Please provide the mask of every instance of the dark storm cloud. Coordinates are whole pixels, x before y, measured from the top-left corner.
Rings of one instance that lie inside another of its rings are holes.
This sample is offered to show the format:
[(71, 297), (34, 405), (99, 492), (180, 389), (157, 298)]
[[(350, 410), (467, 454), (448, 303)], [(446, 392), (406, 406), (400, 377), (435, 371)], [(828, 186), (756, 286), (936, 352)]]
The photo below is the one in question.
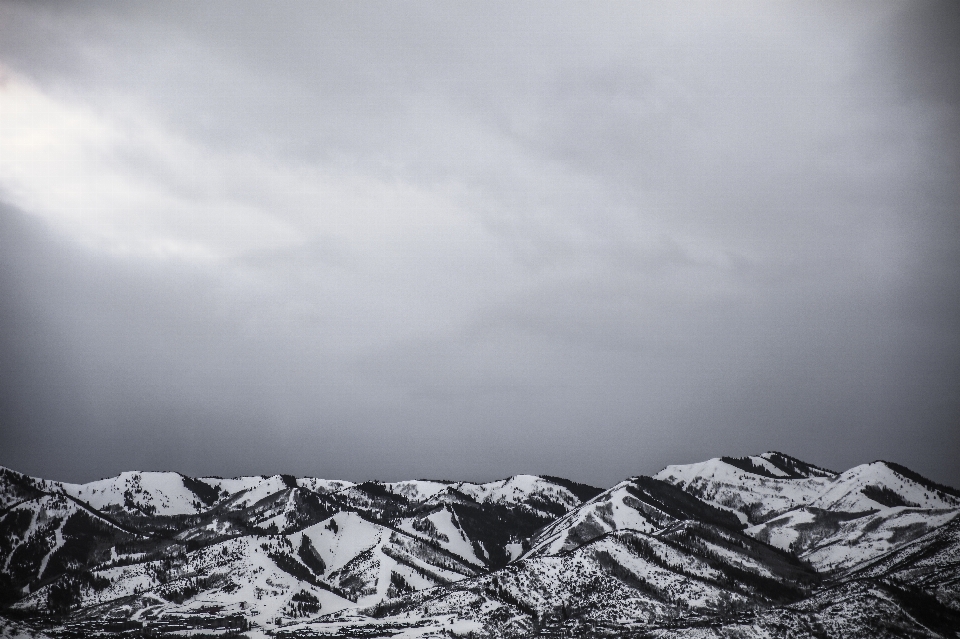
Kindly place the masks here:
[(289, 472), (348, 478), (434, 476), (489, 478), (519, 472), (545, 472), (603, 484), (673, 463), (777, 449), (838, 469), (883, 456), (955, 485), (960, 405), (957, 100), (953, 9), (933, 4), (705, 4), (682, 8), (668, 4), (321, 4), (290, 7), (193, 5), (84, 7), (6, 4), (0, 12), (0, 59), (6, 66), (0, 143), (17, 162), (0, 160), (3, 236), (3, 463), (54, 478), (90, 478), (137, 466), (201, 473)]

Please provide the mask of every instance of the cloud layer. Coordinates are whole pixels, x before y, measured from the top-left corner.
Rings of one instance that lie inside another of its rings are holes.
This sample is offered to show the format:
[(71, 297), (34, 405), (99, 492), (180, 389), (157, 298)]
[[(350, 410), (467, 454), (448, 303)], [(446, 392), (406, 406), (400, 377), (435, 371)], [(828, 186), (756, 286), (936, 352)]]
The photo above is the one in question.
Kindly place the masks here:
[(0, 464), (59, 479), (88, 479), (136, 467), (225, 475), (279, 471), (354, 479), (426, 476), (489, 478), (520, 472), (552, 473), (604, 485), (675, 462), (777, 449), (837, 468), (885, 457), (956, 485), (960, 404), (958, 123), (960, 117), (950, 5), (661, 4), (338, 4), (84, 8), (10, 3), (0, 6), (0, 291), (3, 301)]

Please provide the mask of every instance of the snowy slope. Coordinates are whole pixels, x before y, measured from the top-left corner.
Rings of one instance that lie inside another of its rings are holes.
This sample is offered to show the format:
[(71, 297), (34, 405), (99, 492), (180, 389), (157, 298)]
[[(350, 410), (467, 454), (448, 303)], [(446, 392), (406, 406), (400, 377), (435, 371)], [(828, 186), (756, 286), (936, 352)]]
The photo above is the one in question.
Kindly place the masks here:
[(334, 493), (347, 487), (354, 485), (353, 482), (338, 480), (331, 480), (306, 477), (295, 479), (299, 487), (321, 494), (330, 493)]
[(222, 502), (222, 507), (234, 510), (238, 510), (249, 507), (266, 498), (277, 493), (291, 488), (291, 479), (287, 479), (280, 475), (276, 475), (269, 477), (242, 477), (229, 479), (211, 478), (203, 478), (204, 482), (218, 488), (226, 494), (226, 498)]
[(317, 561), (313, 565), (322, 578), (346, 592), (361, 605), (370, 605), (410, 590), (417, 590), (457, 581), (477, 573), (478, 566), (472, 566), (460, 558), (416, 537), (366, 520), (355, 513), (344, 512), (288, 537), (301, 556), (312, 555)]
[(559, 518), (542, 530), (531, 543), (531, 548), (524, 556), (555, 555), (563, 551), (572, 549), (604, 534), (620, 529), (629, 529), (645, 532), (652, 532), (660, 528), (642, 508), (629, 491), (632, 482), (627, 480), (602, 493), (584, 505)]
[(445, 490), (453, 484), (453, 482), (442, 482), (426, 480), (413, 480), (385, 484), (386, 489), (395, 494), (402, 496), (411, 502), (423, 502)]
[[(279, 626), (302, 617), (303, 602), (316, 601), (317, 609), (310, 614), (328, 613), (350, 607), (372, 605), (407, 592), (460, 580), (475, 574), (475, 569), (417, 539), (365, 520), (354, 513), (343, 513), (290, 536), (248, 536), (217, 543), (189, 553), (173, 546), (155, 560), (106, 566), (93, 572), (93, 582), (101, 585), (81, 588), (79, 606), (100, 611), (119, 611), (133, 619), (177, 618), (215, 609), (216, 615), (243, 615), (256, 617), (264, 628)], [(17, 604), (19, 610), (46, 611), (52, 585), (45, 586)]]
[(834, 477), (819, 494), (808, 500), (807, 504), (790, 510), (747, 529), (747, 533), (775, 546), (796, 553), (824, 573), (835, 573), (853, 568), (893, 550), (938, 527), (945, 525), (960, 514), (960, 499), (947, 488), (938, 486), (901, 467), (884, 462), (875, 462), (855, 467)]
[(38, 497), (44, 492), (54, 490), (58, 484), (57, 483), (31, 477), (4, 467), (0, 467), (0, 510), (5, 509), (19, 502)]
[(0, 514), (0, 529), (5, 535), (0, 548), (0, 567), (13, 586), (26, 587), (66, 571), (76, 563), (99, 562), (116, 559), (120, 556), (115, 547), (119, 542), (129, 544), (143, 538), (123, 528), (91, 511), (64, 494), (50, 493), (31, 500), (21, 502)]
[(455, 510), (445, 503), (429, 510), (419, 512), (415, 515), (401, 519), (397, 525), (399, 529), (414, 537), (422, 538), (461, 558), (466, 562), (478, 568), (485, 567), (487, 556), (482, 552), (478, 554), (476, 545), (468, 536), (463, 527)]
[[(283, 538), (265, 538), (245, 537), (216, 544), (191, 553), (171, 552), (158, 560), (97, 570), (95, 575), (108, 583), (102, 588), (83, 588), (81, 606), (104, 610), (117, 610), (111, 602), (120, 602), (130, 619), (178, 617), (204, 611), (221, 616), (236, 614), (254, 617), (267, 628), (297, 617), (295, 605), (291, 605), (294, 596), (304, 591), (318, 601), (320, 611), (331, 612), (352, 606), (352, 602), (324, 588), (290, 574), (277, 559), (291, 556), (291, 547)], [(16, 605), (21, 610), (45, 610), (51, 586), (46, 586)]]
[(831, 486), (836, 474), (802, 463), (787, 464), (782, 459), (793, 459), (778, 453), (766, 453), (759, 456), (746, 458), (751, 464), (728, 458), (715, 458), (697, 464), (668, 466), (653, 477), (673, 484), (704, 501), (738, 514), (742, 521), (757, 524), (776, 514), (810, 503)]
[(184, 477), (178, 473), (166, 472), (123, 472), (119, 476), (82, 484), (61, 483), (61, 488), (63, 492), (85, 502), (96, 509), (118, 509), (149, 515), (192, 515), (204, 510), (206, 506), (198, 495), (184, 485)]
[(918, 481), (899, 472), (887, 462), (878, 461), (868, 464), (860, 465), (842, 473), (833, 481), (829, 488), (809, 502), (810, 506), (827, 510), (847, 512), (860, 512), (902, 506), (939, 509), (950, 508), (960, 508), (960, 496), (950, 494), (939, 489), (931, 482)]
[(531, 550), (523, 556), (528, 557), (552, 555), (575, 548), (606, 533), (626, 529), (649, 533), (661, 530), (680, 521), (695, 519), (718, 523), (737, 530), (740, 526), (735, 517), (703, 503), (665, 482), (646, 477), (636, 477), (625, 481), (604, 492), (545, 527), (531, 542)]
[(63, 546), (63, 527), (68, 519), (81, 509), (74, 503), (61, 495), (44, 495), (36, 499), (19, 503), (0, 517), (0, 525), (8, 535), (0, 560), (3, 570), (12, 576), (17, 582), (23, 583), (42, 577), (53, 554)]
[(776, 452), (740, 459), (716, 458), (698, 464), (669, 466), (654, 476), (679, 487), (703, 500), (738, 513), (752, 524), (758, 524), (779, 514), (802, 506), (808, 506), (836, 512), (863, 512), (899, 506), (940, 509), (960, 507), (960, 492), (938, 485), (894, 464), (880, 461), (858, 466), (839, 474), (800, 463), (785, 464), (782, 460), (787, 457)]
[(899, 548), (933, 530), (946, 525), (960, 516), (960, 509), (924, 509), (900, 507), (885, 508), (877, 512), (858, 512), (830, 511), (812, 507), (796, 509), (767, 522), (747, 529), (746, 533), (776, 547), (793, 552), (823, 573), (828, 574), (851, 569)]
[[(244, 508), (238, 508), (235, 503), (229, 500), (223, 504), (222, 509), (241, 515), (246, 522), (260, 530), (272, 533), (286, 533), (295, 531), (311, 525), (327, 517), (338, 509), (328, 496), (297, 487), (298, 488), (286, 488), (271, 494)], [(228, 520), (231, 514), (226, 514)]]
[(960, 517), (955, 517), (947, 524), (934, 529), (893, 551), (862, 567), (850, 575), (851, 578), (887, 578), (898, 583), (909, 584), (935, 594), (937, 600), (952, 609), (960, 612)]
[(567, 512), (580, 504), (582, 500), (569, 489), (546, 478), (530, 475), (517, 475), (509, 478), (483, 484), (474, 484), (463, 482), (456, 485), (456, 489), (480, 503), (512, 504), (526, 507), (535, 512), (551, 517)]
[[(626, 530), (604, 535), (576, 549), (553, 556), (530, 558), (496, 572), (459, 582), (445, 591), (411, 595), (388, 608), (388, 617), (378, 618), (351, 613), (300, 625), (296, 629), (318, 633), (335, 629), (344, 636), (377, 636), (389, 628), (404, 633), (397, 636), (424, 637), (444, 633), (447, 622), (461, 623), (479, 636), (534, 636), (541, 630), (575, 623), (584, 636), (597, 636), (588, 630), (607, 628), (642, 630), (657, 620), (670, 620), (691, 612), (710, 614), (748, 605), (783, 591), (782, 584), (789, 580), (811, 584), (814, 579), (807, 568), (741, 535), (685, 522), (660, 536)], [(728, 568), (733, 567), (756, 580), (746, 587), (731, 589)]]

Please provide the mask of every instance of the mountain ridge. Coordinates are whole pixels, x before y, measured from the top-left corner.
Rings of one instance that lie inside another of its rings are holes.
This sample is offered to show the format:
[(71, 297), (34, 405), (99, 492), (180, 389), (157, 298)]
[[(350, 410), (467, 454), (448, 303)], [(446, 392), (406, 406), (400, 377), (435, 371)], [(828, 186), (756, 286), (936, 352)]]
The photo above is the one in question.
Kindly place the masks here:
[[(696, 636), (705, 627), (716, 636), (737, 636), (746, 629), (757, 636), (823, 636), (820, 628), (836, 628), (836, 636), (949, 636), (932, 629), (960, 623), (960, 493), (893, 462), (874, 461), (837, 473), (775, 451), (744, 457), (719, 457), (694, 464), (668, 466), (653, 476), (635, 475), (605, 490), (558, 477), (520, 474), (486, 483), (444, 480), (350, 482), (279, 474), (230, 478), (192, 477), (176, 472), (130, 471), (84, 484), (53, 482), (0, 467), (0, 629), (18, 626), (53, 637), (171, 635), (183, 631), (252, 637), (373, 636), (423, 637), (444, 634), (483, 636)], [(826, 620), (827, 611), (838, 605), (846, 611), (841, 624)], [(933, 613), (933, 626), (918, 621), (917, 606)]]

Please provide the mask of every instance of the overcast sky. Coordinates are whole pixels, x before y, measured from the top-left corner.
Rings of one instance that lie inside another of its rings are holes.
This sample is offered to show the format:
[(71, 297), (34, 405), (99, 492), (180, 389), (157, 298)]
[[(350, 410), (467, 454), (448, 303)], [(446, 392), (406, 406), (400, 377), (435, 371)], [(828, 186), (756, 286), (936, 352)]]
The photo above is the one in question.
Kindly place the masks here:
[(223, 475), (287, 473), (356, 480), (424, 477), (487, 480), (522, 472), (560, 475), (602, 486), (675, 463), (777, 450), (838, 470), (882, 457), (960, 487), (960, 41), (957, 3), (495, 3), (3, 3), (0, 9), (0, 464), (43, 477), (82, 482), (132, 469)]

